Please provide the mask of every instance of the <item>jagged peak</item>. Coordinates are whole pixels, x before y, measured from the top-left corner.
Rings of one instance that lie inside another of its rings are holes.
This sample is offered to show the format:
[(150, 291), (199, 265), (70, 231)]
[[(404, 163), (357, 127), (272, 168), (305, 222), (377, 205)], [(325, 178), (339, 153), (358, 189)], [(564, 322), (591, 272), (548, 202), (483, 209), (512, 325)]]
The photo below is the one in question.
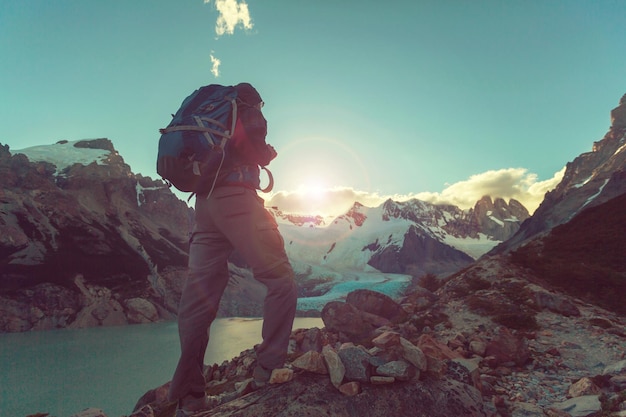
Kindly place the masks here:
[(620, 99), (618, 107), (614, 108), (610, 113), (611, 123), (611, 129), (621, 129), (626, 128), (626, 94)]

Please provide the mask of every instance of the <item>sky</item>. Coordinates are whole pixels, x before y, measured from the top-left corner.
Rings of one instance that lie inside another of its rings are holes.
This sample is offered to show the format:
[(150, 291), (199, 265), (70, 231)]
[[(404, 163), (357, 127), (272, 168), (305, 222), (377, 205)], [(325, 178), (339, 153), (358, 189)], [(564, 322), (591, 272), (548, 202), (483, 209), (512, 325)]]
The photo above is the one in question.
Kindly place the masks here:
[(269, 141), (280, 154), (269, 167), (275, 176), (274, 193), (265, 196), (266, 204), (286, 211), (340, 213), (357, 200), (372, 207), (389, 198), (400, 201), (412, 198), (470, 208), (483, 194), (521, 201), (531, 212), (558, 182), (567, 163), (591, 148), (609, 129), (611, 111), (626, 92), (626, 55), (624, 51), (626, 2), (610, 0), (410, 1), (192, 0), (3, 0), (0, 4), (0, 142), (15, 150), (67, 140), (108, 137), (133, 171), (156, 179), (158, 129), (166, 126), (184, 98), (201, 85), (252, 82), (264, 99)]

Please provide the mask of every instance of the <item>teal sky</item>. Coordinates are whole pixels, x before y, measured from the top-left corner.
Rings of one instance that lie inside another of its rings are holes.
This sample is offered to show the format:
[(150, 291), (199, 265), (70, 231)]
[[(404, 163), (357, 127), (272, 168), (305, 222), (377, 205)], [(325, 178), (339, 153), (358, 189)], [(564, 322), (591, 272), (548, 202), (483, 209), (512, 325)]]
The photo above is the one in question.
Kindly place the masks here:
[[(276, 191), (319, 190), (328, 187), (344, 187), (362, 195), (389, 196), (423, 195), (441, 199), (450, 186), (480, 194), (483, 180), (491, 181), (490, 187), (523, 187), (531, 195), (533, 186), (552, 179), (556, 172), (603, 137), (610, 124), (609, 113), (626, 91), (625, 24), (626, 2), (605, 0), (483, 1), (382, 1), (219, 0), (238, 7), (249, 20), (234, 20), (233, 33), (217, 34), (216, 23), (227, 12), (220, 12), (215, 1), (191, 0), (3, 0), (0, 6), (0, 142), (16, 149), (68, 140), (109, 137), (134, 172), (155, 178), (158, 128), (166, 126), (183, 99), (201, 84), (252, 82), (264, 98), (270, 141), (280, 154), (270, 166), (276, 177)], [(215, 68), (211, 58), (221, 63)]]

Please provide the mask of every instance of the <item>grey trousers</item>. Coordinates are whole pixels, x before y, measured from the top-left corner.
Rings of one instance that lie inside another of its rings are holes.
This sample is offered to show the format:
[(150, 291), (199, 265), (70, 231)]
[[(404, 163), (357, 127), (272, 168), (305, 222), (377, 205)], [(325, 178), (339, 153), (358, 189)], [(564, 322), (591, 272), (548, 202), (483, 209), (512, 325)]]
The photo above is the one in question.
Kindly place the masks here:
[(178, 314), (178, 323), (181, 348), (181, 355), (170, 386), (169, 397), (173, 402), (191, 392), (204, 393), (203, 359), (209, 339), (209, 328), (216, 316), (221, 297), (227, 285), (229, 277), (227, 262), (232, 250), (237, 250), (252, 269), (255, 278), (266, 286), (268, 291), (264, 303), (264, 312), (262, 332), (263, 341), (257, 350), (258, 363), (266, 369), (280, 368), (284, 365), (296, 308), (297, 294), (293, 271), (285, 252), (283, 239), (279, 232), (274, 218), (264, 208), (263, 200), (252, 190), (242, 187), (230, 186), (215, 189), (209, 199), (200, 196), (196, 197), (195, 222), (190, 241), (189, 272), (182, 294)]

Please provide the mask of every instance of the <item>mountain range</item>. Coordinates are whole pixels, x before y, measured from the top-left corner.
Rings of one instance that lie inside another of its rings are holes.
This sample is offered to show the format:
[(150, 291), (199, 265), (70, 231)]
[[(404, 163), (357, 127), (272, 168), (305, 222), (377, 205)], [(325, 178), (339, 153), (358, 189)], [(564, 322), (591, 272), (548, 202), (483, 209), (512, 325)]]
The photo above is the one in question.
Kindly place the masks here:
[[(81, 327), (166, 320), (174, 317), (185, 273), (187, 242), (194, 210), (174, 195), (165, 183), (133, 173), (108, 139), (92, 139), (38, 146), (13, 152), (5, 145), (0, 153), (1, 213), (0, 263), (1, 331), (18, 331), (64, 327)], [(471, 209), (465, 211), (450, 205), (435, 205), (416, 200), (401, 202), (389, 200), (378, 207), (366, 207), (357, 202), (346, 214), (330, 220), (314, 216), (294, 216), (271, 207), (286, 242), (286, 249), (297, 273), (300, 293), (299, 308), (306, 314), (318, 314), (326, 302), (339, 299), (355, 288), (370, 288), (397, 297), (411, 280), (427, 274), (444, 275), (468, 265), (514, 233), (529, 214), (519, 202), (485, 196)], [(222, 316), (260, 315), (264, 291), (235, 254), (231, 266), (232, 279), (220, 310)]]

